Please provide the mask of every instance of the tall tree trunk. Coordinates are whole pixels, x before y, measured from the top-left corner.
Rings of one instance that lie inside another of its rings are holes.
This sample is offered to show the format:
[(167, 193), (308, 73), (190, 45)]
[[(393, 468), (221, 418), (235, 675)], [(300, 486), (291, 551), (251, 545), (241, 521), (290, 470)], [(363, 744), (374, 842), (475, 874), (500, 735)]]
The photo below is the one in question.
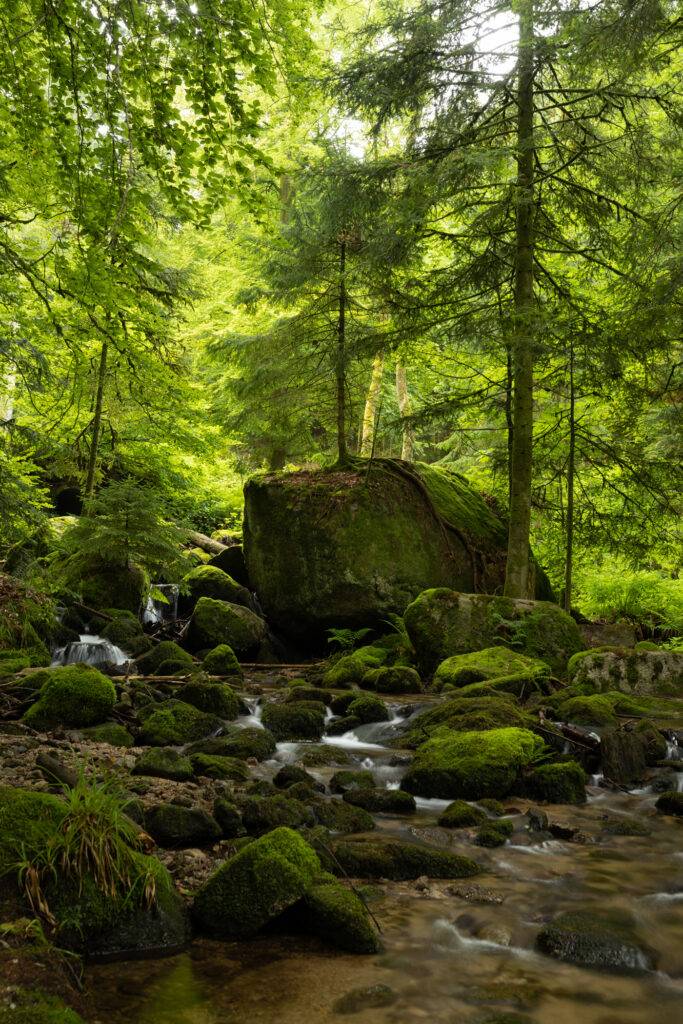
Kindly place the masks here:
[(513, 439), (514, 435), (513, 414), (513, 396), (514, 392), (513, 371), (513, 358), (511, 344), (506, 344), (506, 357), (507, 365), (506, 380), (505, 403), (505, 410), (507, 434), (507, 449), (508, 461), (507, 465), (508, 487), (508, 502), (511, 503), (512, 483)]
[(575, 394), (574, 371), (574, 346), (572, 338), (570, 342), (569, 365), (569, 382), (570, 386), (569, 403), (569, 453), (567, 471), (567, 504), (566, 527), (566, 557), (564, 607), (567, 612), (571, 612), (574, 528), (574, 487), (575, 465)]
[(360, 451), (360, 456), (369, 456), (372, 452), (375, 430), (377, 409), (383, 376), (384, 362), (384, 351), (380, 348), (374, 357), (371, 378), (366, 400), (363, 418)]
[(402, 459), (408, 461), (414, 461), (414, 430), (410, 419), (412, 412), (407, 386), (407, 368), (401, 359), (397, 357), (396, 368), (396, 387), (399, 410), (402, 427)]
[(534, 215), (535, 211), (533, 122), (534, 118), (534, 15), (532, 0), (520, 2), (520, 28), (517, 102), (518, 106), (516, 210), (515, 295), (515, 332), (513, 350), (513, 369), (514, 379), (512, 469), (508, 550), (505, 586), (505, 595), (512, 597), (527, 597), (529, 586), (529, 545), (531, 506), (533, 423), (534, 267)]
[(85, 491), (85, 499), (90, 498), (93, 494), (97, 462), (98, 450), (101, 432), (102, 409), (107, 367), (108, 344), (106, 338), (102, 343), (97, 379), (97, 386), (94, 416), (91, 432), (91, 440)]
[(340, 270), (339, 311), (337, 339), (336, 368), (337, 434), (338, 462), (343, 465), (348, 459), (345, 429), (345, 329), (346, 294), (345, 276), (346, 262), (346, 242), (343, 235), (340, 245)]

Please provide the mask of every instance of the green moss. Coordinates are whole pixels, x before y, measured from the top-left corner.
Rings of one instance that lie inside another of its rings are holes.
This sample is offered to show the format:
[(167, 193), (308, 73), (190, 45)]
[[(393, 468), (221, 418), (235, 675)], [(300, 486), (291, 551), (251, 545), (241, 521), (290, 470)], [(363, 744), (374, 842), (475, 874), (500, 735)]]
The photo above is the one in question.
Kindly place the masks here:
[(258, 836), (283, 826), (293, 829), (314, 825), (314, 820), (311, 810), (302, 802), (282, 794), (271, 796), (249, 798), (242, 810), (242, 819), (244, 826), (249, 834)]
[(612, 702), (605, 696), (597, 694), (585, 697), (574, 697), (564, 701), (557, 707), (557, 718), (583, 725), (607, 726), (606, 725), (616, 726), (618, 722), (617, 716), (614, 714)]
[(346, 751), (340, 748), (326, 744), (318, 746), (308, 746), (301, 755), (301, 763), (306, 767), (315, 768), (330, 765), (343, 765), (351, 763), (351, 759)]
[(99, 562), (93, 562), (90, 570), (84, 573), (80, 586), (84, 604), (92, 608), (99, 609), (114, 607), (127, 610), (137, 614), (147, 594), (149, 586), (149, 577), (140, 567), (133, 565), (123, 566), (111, 564), (107, 565)]
[(569, 676), (572, 687), (587, 693), (615, 691), (635, 696), (653, 696), (662, 697), (683, 695), (683, 651), (618, 648), (596, 648), (571, 659), (569, 667)]
[(337, 771), (330, 780), (330, 788), (332, 792), (343, 793), (360, 788), (371, 789), (375, 787), (375, 781), (372, 773), (368, 770), (349, 770)]
[(22, 857), (33, 858), (37, 851), (42, 851), (50, 835), (58, 830), (67, 812), (67, 807), (63, 800), (49, 794), (9, 787), (0, 787), (0, 874), (6, 871)]
[(237, 758), (243, 760), (253, 757), (260, 761), (270, 758), (275, 751), (276, 747), (275, 739), (269, 731), (255, 727), (229, 728), (219, 736), (194, 743), (188, 749), (188, 753), (204, 753), (221, 756)]
[(488, 820), (485, 812), (478, 808), (472, 806), (463, 800), (456, 800), (450, 804), (440, 815), (438, 819), (438, 825), (442, 827), (451, 828), (467, 828), (475, 826)]
[(325, 720), (323, 706), (315, 702), (302, 702), (298, 703), (281, 705), (269, 704), (263, 709), (262, 724), (280, 741), (317, 740), (322, 736)]
[(392, 790), (374, 787), (368, 788), (351, 789), (344, 794), (344, 801), (367, 811), (374, 813), (405, 814), (413, 814), (416, 810), (415, 798), (410, 794), (401, 790)]
[(542, 679), (548, 678), (551, 674), (550, 668), (545, 662), (524, 656), (505, 647), (499, 646), (479, 651), (451, 656), (439, 664), (434, 675), (434, 689), (441, 690), (444, 684), (450, 684), (456, 688), (479, 682), (491, 680), (504, 676), (523, 674)]
[(221, 676), (235, 676), (243, 679), (243, 671), (232, 648), (227, 644), (220, 644), (208, 653), (205, 657), (203, 663), (203, 670), (210, 675)]
[(105, 743), (119, 747), (130, 747), (134, 745), (134, 740), (132, 734), (123, 726), (115, 722), (108, 722), (101, 725), (90, 727), (83, 730), (83, 735), (89, 739), (101, 743)]
[(543, 765), (538, 767), (529, 775), (524, 778), (522, 786), (522, 792), (531, 799), (538, 801), (546, 801), (550, 803), (582, 804), (586, 802), (586, 793), (585, 789), (586, 775), (577, 762), (569, 761), (560, 763)]
[(137, 775), (164, 778), (179, 782), (188, 781), (193, 777), (193, 768), (189, 759), (172, 748), (160, 747), (153, 747), (137, 757), (132, 774)]
[(200, 929), (215, 938), (226, 939), (239, 939), (254, 934), (272, 918), (278, 915), (302, 897), (311, 886), (320, 871), (320, 862), (310, 846), (293, 831), (287, 828), (278, 828), (247, 846), (215, 872), (197, 893), (192, 910), (194, 920)]
[(497, 847), (503, 845), (511, 835), (514, 829), (513, 822), (508, 819), (501, 819), (494, 821), (490, 820), (480, 826), (477, 831), (475, 842), (479, 845), (487, 847)]
[(325, 786), (302, 768), (296, 765), (288, 764), (279, 769), (273, 778), (273, 783), (276, 788), (282, 790), (287, 790), (297, 784), (306, 785), (311, 791), (324, 792)]
[(331, 695), (328, 691), (307, 685), (305, 680), (294, 680), (290, 685), (290, 692), (285, 699), (285, 703), (295, 703), (303, 701), (309, 702), (310, 701), (317, 702), (325, 706), (331, 703)]
[(202, 564), (197, 566), (184, 576), (182, 582), (183, 590), (187, 590), (190, 602), (194, 602), (204, 597), (233, 603), (242, 587), (225, 572), (216, 566)]
[(369, 723), (385, 721), (389, 720), (389, 713), (385, 703), (373, 694), (358, 696), (350, 703), (345, 714), (359, 719), (361, 723)]
[(363, 680), (364, 686), (379, 693), (392, 694), (421, 693), (421, 682), (420, 677), (416, 670), (410, 667), (400, 666), (377, 668), (366, 674)]
[(479, 872), (479, 868), (475, 861), (440, 850), (430, 849), (399, 841), (376, 839), (358, 839), (354, 840), (338, 840), (333, 849), (339, 866), (328, 867), (334, 874), (342, 870), (351, 877), (370, 878), (386, 878), (394, 880), (404, 880), (417, 878), (423, 875), (435, 878), (452, 878), (469, 877)]
[(459, 692), (455, 698), (443, 701), (433, 708), (417, 716), (413, 721), (409, 730), (403, 734), (400, 741), (402, 746), (413, 748), (421, 744), (438, 729), (445, 728), (458, 731), (487, 731), (493, 729), (508, 727), (531, 728), (533, 724), (533, 717), (521, 711), (516, 707), (512, 698), (501, 695), (461, 699)]
[(483, 798), (478, 801), (479, 806), (485, 809), (490, 814), (496, 817), (501, 817), (505, 812), (503, 804), (498, 800), (494, 798)]
[(222, 834), (224, 838), (236, 838), (244, 833), (241, 817), (236, 807), (228, 800), (222, 797), (220, 797), (215, 800), (213, 807), (213, 816), (220, 826)]
[(160, 703), (147, 705), (139, 710), (139, 716), (141, 723), (140, 738), (141, 742), (153, 746), (175, 746), (199, 740), (216, 732), (222, 726), (222, 720), (215, 716), (207, 714), (184, 702), (177, 700), (169, 700)]
[(95, 669), (86, 665), (77, 664), (48, 670), (48, 677), (41, 687), (37, 700), (24, 715), (22, 720), (33, 728), (46, 729), (61, 725), (76, 727), (93, 725), (105, 720), (116, 703), (116, 691), (111, 681)]
[(186, 676), (190, 674), (194, 669), (194, 665), (189, 666), (185, 660), (168, 659), (160, 663), (155, 673), (161, 677)]
[(310, 804), (317, 825), (321, 825), (333, 832), (349, 834), (353, 833), (370, 831), (376, 829), (376, 823), (369, 812), (360, 807), (354, 806), (338, 799), (332, 799), (328, 801), (318, 800)]
[(544, 753), (545, 745), (540, 738), (527, 730), (516, 728), (505, 728), (486, 731), (458, 733), (443, 729), (438, 731), (419, 748), (403, 781), (404, 789), (416, 795), (454, 799), (459, 798), (472, 800), (495, 795), (504, 795), (511, 792), (523, 769)]
[(177, 699), (192, 705), (200, 710), (226, 720), (234, 720), (239, 715), (239, 700), (234, 691), (224, 684), (214, 683), (188, 682), (177, 691)]
[(189, 671), (193, 669), (195, 664), (191, 656), (178, 645), (171, 641), (164, 641), (152, 647), (148, 652), (137, 658), (137, 665), (140, 675), (151, 675), (156, 674), (163, 663), (169, 661), (183, 665)]
[(338, 660), (323, 676), (323, 686), (331, 688), (345, 688), (353, 684), (361, 684), (366, 674), (374, 668), (380, 667), (381, 663), (378, 659), (374, 664), (368, 664), (368, 661), (354, 655), (347, 655)]
[(13, 986), (11, 997), (11, 1005), (5, 1006), (0, 1005), (0, 1024), (84, 1024), (83, 1018), (73, 1010), (68, 1007), (58, 998), (44, 993), (39, 989), (33, 989), (29, 991)]
[(187, 643), (190, 650), (196, 651), (214, 648), (224, 644), (230, 646), (236, 654), (244, 655), (257, 650), (267, 637), (267, 630), (264, 620), (243, 606), (202, 596), (197, 603), (191, 617), (187, 635)]
[(130, 642), (139, 639), (143, 634), (142, 626), (138, 620), (131, 616), (126, 615), (122, 615), (113, 622), (108, 622), (101, 631), (101, 635), (115, 645), (126, 650)]
[(302, 929), (318, 936), (332, 945), (349, 952), (365, 954), (380, 952), (381, 945), (366, 908), (357, 894), (330, 875), (321, 875), (305, 894), (301, 902), (295, 905), (291, 912)]
[(213, 817), (200, 808), (180, 806), (172, 803), (163, 803), (144, 808), (143, 818), (144, 828), (160, 846), (175, 848), (198, 845), (218, 838), (221, 834), (220, 827)]
[(211, 778), (243, 782), (249, 778), (249, 772), (242, 760), (235, 758), (199, 753), (194, 753), (190, 759), (195, 775), (199, 777), (203, 776)]
[(638, 641), (634, 646), (635, 651), (659, 651), (661, 648), (656, 644), (650, 641)]
[(660, 813), (678, 817), (683, 817), (683, 793), (675, 791), (666, 791), (655, 801), (655, 806)]

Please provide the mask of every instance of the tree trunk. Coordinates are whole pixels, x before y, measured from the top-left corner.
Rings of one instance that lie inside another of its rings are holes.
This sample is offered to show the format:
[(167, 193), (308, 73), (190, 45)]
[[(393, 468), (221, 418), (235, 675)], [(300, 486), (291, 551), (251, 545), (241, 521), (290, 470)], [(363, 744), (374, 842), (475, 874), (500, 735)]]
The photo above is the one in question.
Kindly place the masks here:
[(534, 23), (532, 0), (525, 0), (520, 5), (520, 31), (518, 73), (517, 186), (516, 209), (515, 294), (515, 332), (513, 344), (513, 371), (514, 381), (512, 467), (509, 534), (505, 589), (505, 596), (524, 598), (528, 596), (529, 580), (529, 545), (531, 506), (533, 422), (534, 269), (534, 154), (533, 132), (534, 110)]
[(574, 372), (574, 348), (573, 339), (570, 340), (569, 371), (570, 397), (569, 408), (569, 453), (567, 471), (567, 504), (566, 527), (566, 557), (564, 607), (567, 613), (571, 613), (573, 559), (574, 523), (574, 486), (575, 464), (575, 395)]
[(345, 464), (348, 460), (345, 427), (345, 322), (346, 300), (345, 274), (346, 264), (346, 241), (343, 236), (340, 245), (340, 272), (339, 309), (336, 362), (335, 372), (336, 376), (337, 427), (338, 464)]
[(377, 409), (383, 376), (384, 362), (384, 352), (381, 348), (374, 357), (371, 380), (367, 394), (363, 418), (360, 456), (369, 456), (372, 451), (374, 439)]
[(97, 459), (101, 428), (103, 398), (106, 379), (107, 365), (108, 344), (105, 338), (102, 344), (97, 380), (97, 389), (94, 416), (91, 433), (91, 441), (86, 481), (85, 494), (86, 499), (91, 498), (94, 488), (95, 476), (97, 464)]
[(507, 370), (506, 377), (505, 410), (507, 434), (507, 449), (508, 461), (507, 465), (508, 487), (508, 502), (511, 503), (512, 485), (513, 440), (514, 435), (513, 416), (513, 396), (514, 392), (512, 346), (508, 343), (506, 346), (506, 352)]
[(407, 386), (407, 368), (399, 357), (396, 364), (396, 387), (399, 410), (402, 427), (402, 459), (408, 461), (414, 461), (414, 430), (410, 419), (412, 412)]

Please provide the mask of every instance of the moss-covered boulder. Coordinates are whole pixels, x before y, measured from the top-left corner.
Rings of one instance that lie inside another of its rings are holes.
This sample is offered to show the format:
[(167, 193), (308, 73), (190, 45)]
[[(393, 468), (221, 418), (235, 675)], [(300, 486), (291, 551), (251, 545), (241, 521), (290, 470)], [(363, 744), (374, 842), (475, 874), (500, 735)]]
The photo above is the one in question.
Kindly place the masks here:
[(646, 774), (646, 744), (638, 734), (619, 729), (603, 733), (600, 745), (603, 773), (607, 779), (615, 783), (628, 786), (643, 781)]
[(220, 826), (223, 838), (235, 838), (244, 834), (244, 829), (238, 809), (227, 799), (223, 797), (219, 797), (214, 801), (213, 808), (213, 816)]
[(665, 738), (652, 722), (646, 719), (637, 722), (633, 728), (633, 733), (639, 737), (644, 746), (646, 764), (651, 766), (657, 764), (662, 760), (666, 758), (667, 750), (667, 743)]
[(389, 720), (389, 712), (386, 706), (382, 700), (373, 694), (363, 694), (356, 697), (348, 706), (346, 710), (346, 715), (356, 718), (364, 724), (387, 721)]
[(456, 696), (442, 701), (436, 706), (416, 716), (400, 739), (401, 746), (412, 748), (417, 747), (436, 731), (445, 728), (461, 732), (466, 731), (484, 731), (506, 727), (531, 728), (534, 723), (531, 715), (522, 711), (516, 706), (512, 697), (505, 694), (462, 698), (457, 690)]
[(586, 693), (602, 693), (608, 691), (618, 691), (625, 694), (664, 696), (683, 696), (683, 651), (639, 650), (624, 648), (599, 648), (578, 654), (571, 659), (569, 666), (569, 678), (572, 685)]
[(324, 706), (316, 702), (300, 702), (279, 705), (273, 704), (267, 704), (263, 711), (262, 722), (278, 741), (319, 740), (323, 733), (325, 721)]
[(381, 693), (396, 695), (421, 692), (421, 681), (418, 673), (415, 669), (408, 666), (388, 666), (369, 671), (363, 678), (363, 686), (371, 690)]
[(171, 747), (153, 747), (138, 756), (131, 774), (168, 779), (179, 782), (189, 781), (193, 776), (193, 769), (190, 760)]
[(232, 648), (227, 644), (219, 644), (205, 656), (202, 666), (203, 670), (209, 675), (222, 676), (232, 676), (243, 678), (243, 671)]
[(335, 689), (342, 689), (354, 685), (362, 685), (365, 676), (370, 672), (382, 666), (386, 656), (384, 651), (377, 651), (377, 657), (372, 649), (367, 648), (363, 651), (359, 651), (342, 657), (327, 670), (323, 678), (323, 686)]
[(110, 713), (116, 702), (116, 692), (112, 682), (93, 667), (81, 663), (47, 670), (47, 676), (38, 694), (38, 699), (25, 713), (22, 720), (28, 725), (37, 729), (48, 729), (60, 725), (75, 727), (88, 726), (103, 722)]
[(195, 651), (211, 649), (224, 644), (230, 646), (236, 654), (245, 656), (256, 651), (267, 638), (266, 622), (248, 608), (225, 601), (203, 597), (198, 600), (191, 617), (187, 633), (187, 643), (190, 650)]
[(202, 777), (241, 782), (247, 781), (249, 777), (249, 772), (245, 764), (241, 759), (203, 753), (193, 753), (190, 758), (191, 763), (194, 773), (197, 777)]
[[(379, 624), (392, 613), (399, 613), (425, 588), (447, 586), (471, 592), (476, 578), (483, 588), (493, 591), (503, 583), (508, 527), (458, 473), (420, 463), (408, 467), (377, 459), (369, 475), (365, 461), (356, 468), (287, 474), (262, 474), (252, 477), (245, 486), (244, 552), (250, 579), (268, 616), (282, 631), (306, 643), (323, 638), (328, 627), (356, 629)], [(545, 598), (551, 591), (540, 571), (537, 579)]]
[(134, 744), (134, 738), (127, 728), (116, 722), (105, 722), (104, 724), (85, 728), (82, 731), (82, 736), (94, 742), (103, 743), (118, 747), (132, 747)]
[(326, 744), (308, 746), (301, 754), (300, 761), (305, 767), (312, 768), (327, 766), (331, 766), (346, 765), (351, 763), (351, 759), (348, 753), (341, 748)]
[(624, 973), (638, 972), (655, 969), (658, 957), (657, 952), (641, 939), (635, 931), (635, 921), (628, 913), (614, 909), (606, 911), (566, 913), (561, 915), (553, 922), (542, 929), (537, 936), (536, 945), (539, 950), (557, 959), (582, 966)]
[(295, 680), (290, 683), (291, 689), (285, 699), (285, 703), (295, 703), (303, 701), (311, 701), (318, 702), (326, 706), (331, 703), (332, 697), (331, 692), (319, 688), (306, 685), (304, 680), (294, 685)]
[(175, 848), (198, 845), (218, 838), (221, 834), (221, 828), (213, 817), (200, 808), (190, 808), (169, 803), (164, 803), (145, 807), (143, 814), (144, 828), (160, 846)]
[(495, 847), (502, 846), (509, 838), (512, 834), (514, 829), (513, 821), (503, 818), (498, 820), (490, 820), (485, 823), (481, 824), (477, 830), (475, 841), (478, 845), (486, 847)]
[(654, 805), (660, 813), (678, 817), (683, 817), (683, 793), (676, 791), (666, 791), (660, 795)]
[(290, 789), (293, 785), (304, 784), (314, 792), (324, 792), (325, 788), (324, 783), (320, 782), (312, 775), (297, 765), (290, 764), (284, 766), (277, 772), (273, 778), (273, 783), (276, 788), (283, 790)]
[(177, 644), (171, 641), (162, 641), (136, 659), (137, 668), (140, 675), (149, 675), (160, 674), (160, 667), (167, 662), (179, 663), (188, 673), (194, 669), (195, 663), (189, 654)]
[(528, 775), (524, 777), (520, 790), (524, 795), (533, 800), (559, 804), (563, 803), (580, 805), (586, 802), (586, 792), (585, 788), (586, 776), (582, 768), (574, 760), (565, 762), (543, 765), (536, 768)]
[(239, 713), (239, 699), (232, 689), (226, 685), (220, 683), (188, 682), (177, 691), (177, 699), (192, 705), (200, 710), (226, 720), (235, 720)]
[(242, 810), (242, 818), (243, 824), (249, 834), (258, 836), (283, 826), (293, 829), (314, 825), (314, 819), (311, 810), (302, 802), (287, 796), (280, 794), (269, 797), (253, 797), (246, 802)]
[(278, 828), (244, 848), (216, 871), (198, 891), (192, 909), (193, 920), (201, 931), (215, 938), (233, 940), (247, 937), (255, 933), (268, 922), (304, 896), (320, 872), (320, 862), (310, 846), (295, 832), (287, 828)]
[(344, 801), (373, 813), (406, 814), (413, 814), (416, 810), (415, 798), (404, 790), (386, 789), (377, 787), (369, 788), (350, 789), (343, 796)]
[(245, 760), (252, 757), (259, 761), (267, 760), (274, 754), (276, 747), (276, 740), (268, 730), (255, 727), (237, 728), (226, 728), (220, 736), (193, 743), (188, 749), (188, 754), (202, 753)]
[(488, 820), (488, 816), (481, 808), (475, 807), (463, 800), (457, 800), (448, 805), (440, 815), (438, 819), (438, 826), (455, 829), (464, 828), (470, 828), (481, 824)]
[(333, 875), (321, 874), (302, 899), (286, 912), (287, 923), (306, 933), (316, 935), (331, 945), (348, 952), (366, 954), (379, 952), (382, 947), (366, 907), (355, 892), (342, 884)]
[(334, 799), (326, 800), (318, 799), (308, 804), (313, 813), (316, 824), (334, 832), (346, 834), (370, 831), (376, 829), (376, 824), (371, 814), (367, 811), (360, 807), (354, 806), (342, 800)]
[(455, 688), (467, 686), (471, 684), (522, 673), (529, 674), (539, 679), (546, 679), (552, 674), (548, 664), (538, 659), (526, 657), (504, 646), (495, 646), (481, 651), (455, 655), (444, 660), (438, 665), (434, 674), (434, 689), (439, 690), (448, 685)]
[(345, 769), (335, 773), (330, 780), (330, 788), (332, 792), (339, 793), (344, 793), (361, 788), (368, 789), (373, 789), (376, 784), (372, 773), (366, 769), (359, 770), (351, 769)]
[(216, 716), (204, 713), (191, 705), (179, 700), (168, 700), (155, 704), (149, 704), (139, 709), (139, 716), (141, 724), (140, 741), (146, 745), (157, 746), (176, 746), (199, 740), (217, 732), (222, 725), (222, 720)]
[(415, 756), (402, 782), (403, 788), (414, 795), (447, 799), (477, 800), (482, 797), (501, 797), (512, 792), (523, 770), (539, 758), (546, 749), (542, 739), (527, 730), (513, 727), (473, 732), (453, 732), (444, 729), (437, 732), (417, 749)]
[(618, 719), (613, 709), (613, 702), (601, 694), (592, 694), (594, 695), (571, 697), (561, 702), (557, 707), (556, 716), (559, 720), (570, 722), (580, 725), (601, 727), (608, 726), (615, 727), (618, 723)]
[(425, 590), (403, 613), (406, 630), (417, 653), (420, 666), (427, 672), (432, 672), (444, 661), (456, 655), (484, 651), (499, 645), (511, 648), (514, 652), (547, 664), (554, 674), (565, 676), (570, 657), (586, 648), (574, 619), (549, 601), (533, 601), (482, 594), (463, 593), (443, 588)]
[(91, 608), (98, 609), (114, 608), (128, 610), (137, 615), (147, 595), (149, 586), (149, 577), (141, 567), (132, 564), (124, 565), (94, 561), (88, 571), (84, 573), (79, 587), (84, 604)]
[(435, 878), (459, 878), (472, 876), (480, 870), (476, 862), (471, 859), (440, 850), (422, 847), (405, 842), (375, 838), (371, 839), (338, 840), (333, 847), (338, 865), (326, 865), (332, 873), (346, 872), (349, 876), (359, 878), (387, 878), (393, 880), (404, 880), (417, 878), (423, 875)]
[(241, 544), (231, 544), (228, 548), (211, 557), (208, 564), (212, 566), (216, 566), (225, 572), (242, 587), (251, 588), (243, 552), (243, 548)]
[(197, 566), (184, 576), (181, 587), (188, 592), (181, 595), (180, 601), (183, 608), (188, 609), (192, 608), (199, 598), (204, 597), (230, 602), (235, 602), (239, 592), (243, 588), (230, 575), (215, 565), (205, 564)]
[(136, 647), (136, 642), (144, 635), (141, 623), (131, 615), (121, 615), (112, 622), (108, 622), (101, 631), (101, 635), (115, 645), (127, 651), (131, 643)]
[[(39, 650), (47, 655), (46, 645), (49, 645), (58, 629), (58, 625), (55, 614), (56, 608), (54, 599), (34, 588), (30, 587), (21, 580), (4, 573), (0, 573), (0, 649)], [(45, 664), (41, 661), (37, 662), (31, 661), (31, 664)]]

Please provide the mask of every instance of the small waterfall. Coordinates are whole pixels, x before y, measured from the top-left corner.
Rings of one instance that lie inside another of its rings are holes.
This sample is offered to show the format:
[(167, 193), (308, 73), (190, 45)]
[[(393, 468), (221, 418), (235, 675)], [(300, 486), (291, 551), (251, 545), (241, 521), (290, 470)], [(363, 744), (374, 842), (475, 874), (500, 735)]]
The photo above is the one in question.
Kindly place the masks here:
[(176, 621), (178, 612), (178, 604), (179, 586), (175, 584), (151, 583), (147, 603), (142, 615), (142, 624), (157, 624)]
[(81, 634), (79, 641), (74, 641), (61, 648), (56, 649), (53, 655), (52, 666), (60, 666), (84, 663), (95, 666), (110, 663), (117, 665), (124, 665), (130, 660), (129, 655), (106, 639), (95, 635)]
[(247, 706), (249, 710), (249, 715), (240, 715), (238, 719), (238, 724), (248, 727), (265, 728), (261, 720), (263, 711), (263, 707), (258, 698), (244, 698), (244, 702)]

